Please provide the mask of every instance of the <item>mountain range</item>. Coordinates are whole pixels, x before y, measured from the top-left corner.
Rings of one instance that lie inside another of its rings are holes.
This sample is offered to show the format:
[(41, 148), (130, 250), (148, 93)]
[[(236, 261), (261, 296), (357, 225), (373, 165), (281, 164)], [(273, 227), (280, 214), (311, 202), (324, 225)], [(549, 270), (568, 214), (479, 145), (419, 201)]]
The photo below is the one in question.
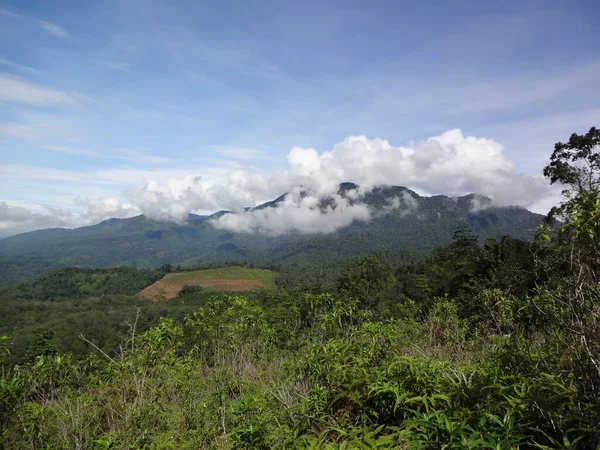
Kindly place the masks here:
[[(356, 221), (331, 233), (304, 234), (297, 231), (275, 236), (258, 233), (232, 232), (214, 227), (213, 220), (225, 214), (234, 214), (224, 211), (204, 216), (190, 214), (186, 222), (180, 223), (157, 221), (143, 215), (125, 219), (109, 219), (95, 225), (72, 229), (54, 228), (23, 233), (0, 240), (0, 279), (3, 284), (17, 282), (51, 270), (69, 266), (92, 267), (108, 267), (122, 265), (144, 268), (158, 267), (165, 264), (182, 265), (217, 263), (228, 261), (244, 261), (260, 264), (285, 264), (336, 263), (367, 252), (384, 253), (399, 261), (415, 260), (432, 249), (450, 242), (457, 228), (467, 226), (483, 240), (507, 235), (524, 240), (532, 238), (534, 229), (542, 222), (543, 216), (519, 207), (496, 207), (486, 198), (472, 194), (459, 197), (435, 196), (425, 197), (399, 185), (374, 188), (360, 199), (373, 213), (369, 221)], [(412, 197), (410, 209), (390, 208), (393, 200), (408, 196)], [(359, 186), (350, 183), (342, 183), (338, 193), (343, 196)], [(276, 208), (285, 196), (272, 201), (252, 209)]]

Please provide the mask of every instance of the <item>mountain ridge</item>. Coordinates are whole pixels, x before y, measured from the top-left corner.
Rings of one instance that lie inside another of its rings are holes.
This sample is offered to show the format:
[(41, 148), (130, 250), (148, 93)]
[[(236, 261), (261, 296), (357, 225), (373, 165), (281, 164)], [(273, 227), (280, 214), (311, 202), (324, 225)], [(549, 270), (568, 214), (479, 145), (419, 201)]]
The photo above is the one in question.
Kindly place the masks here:
[[(378, 186), (369, 191), (359, 200), (349, 200), (365, 203), (374, 213), (368, 222), (357, 221), (332, 233), (303, 234), (297, 231), (275, 236), (257, 233), (252, 234), (215, 228), (211, 221), (231, 212), (221, 211), (208, 215), (189, 214), (187, 221), (179, 223), (159, 221), (140, 215), (124, 219), (107, 219), (97, 224), (71, 229), (55, 228), (33, 231), (12, 236), (0, 240), (0, 279), (4, 283), (17, 282), (53, 269), (71, 266), (90, 267), (108, 267), (122, 265), (144, 268), (156, 267), (165, 264), (199, 264), (241, 260), (261, 264), (288, 264), (334, 263), (367, 252), (387, 252), (399, 260), (418, 258), (430, 249), (450, 242), (455, 230), (462, 226), (469, 226), (481, 239), (498, 238), (507, 234), (520, 239), (531, 239), (533, 230), (544, 218), (521, 207), (500, 207), (489, 205), (481, 209), (474, 208), (474, 201), (489, 203), (489, 198), (472, 194), (458, 197), (438, 196), (424, 197), (403, 186)], [(389, 208), (391, 201), (405, 194), (411, 195), (414, 202), (412, 210)], [(255, 211), (276, 206), (285, 199), (285, 194), (273, 200), (249, 209)], [(344, 196), (359, 187), (353, 183), (341, 183), (338, 194)]]

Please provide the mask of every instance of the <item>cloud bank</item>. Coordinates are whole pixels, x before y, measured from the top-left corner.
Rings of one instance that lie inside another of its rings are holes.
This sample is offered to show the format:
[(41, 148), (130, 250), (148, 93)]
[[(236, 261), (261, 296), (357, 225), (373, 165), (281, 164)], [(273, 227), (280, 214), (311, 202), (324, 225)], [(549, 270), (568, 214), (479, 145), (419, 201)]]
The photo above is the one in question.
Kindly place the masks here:
[[(199, 210), (210, 211), (224, 209), (233, 211), (238, 214), (221, 216), (215, 223), (217, 227), (237, 231), (279, 234), (291, 231), (310, 233), (334, 231), (357, 220), (368, 221), (372, 214), (364, 205), (351, 204), (336, 194), (340, 183), (350, 181), (359, 184), (362, 195), (378, 185), (404, 185), (426, 194), (462, 195), (473, 192), (490, 197), (496, 205), (516, 205), (528, 207), (549, 193), (548, 183), (542, 178), (520, 174), (514, 164), (504, 156), (502, 145), (490, 139), (464, 136), (461, 130), (455, 129), (407, 147), (395, 147), (382, 138), (369, 139), (364, 136), (351, 136), (334, 146), (331, 151), (320, 153), (316, 149), (295, 147), (287, 154), (288, 169), (276, 169), (267, 176), (246, 171), (234, 171), (224, 184), (197, 175), (178, 180), (172, 179), (163, 184), (150, 179), (142, 186), (127, 193), (128, 200), (148, 216), (164, 220), (185, 220), (188, 213)], [(243, 209), (299, 187), (311, 193), (305, 198), (292, 193), (274, 208), (247, 211)], [(413, 197), (393, 199), (390, 209), (403, 207), (407, 211), (416, 206)], [(317, 204), (325, 198), (333, 199), (335, 207), (322, 211)]]
[[(316, 149), (293, 147), (287, 155), (288, 167), (275, 169), (267, 174), (245, 170), (236, 170), (219, 179), (199, 173), (164, 180), (148, 179), (141, 185), (129, 188), (123, 193), (126, 201), (115, 199), (87, 200), (85, 212), (80, 216), (84, 222), (112, 215), (120, 217), (141, 213), (158, 220), (185, 221), (191, 212), (209, 212), (228, 210), (237, 213), (221, 215), (212, 223), (219, 228), (243, 232), (257, 232), (277, 235), (293, 231), (304, 233), (332, 232), (355, 221), (368, 221), (375, 213), (356, 200), (379, 185), (397, 185), (406, 186), (424, 195), (443, 194), (453, 196), (475, 193), (490, 197), (494, 205), (514, 205), (530, 207), (553, 193), (543, 177), (525, 175), (518, 172), (516, 165), (505, 156), (503, 146), (491, 139), (466, 136), (457, 128), (408, 146), (393, 146), (382, 138), (369, 139), (364, 136), (349, 136), (330, 150), (320, 153)], [(417, 207), (415, 198), (407, 194), (391, 200), (383, 212), (398, 209), (408, 214)], [(276, 207), (254, 210), (246, 209), (285, 193), (289, 193)], [(349, 193), (346, 199), (338, 195), (339, 184), (348, 180), (361, 186), (358, 191)], [(321, 203), (326, 199), (330, 199), (327, 208)], [(474, 208), (483, 208), (479, 202)]]
[(0, 202), (0, 237), (6, 235), (29, 231), (42, 228), (69, 227), (73, 225), (73, 216), (71, 212), (58, 208), (42, 207), (43, 212), (34, 212), (24, 207), (10, 205), (5, 202)]

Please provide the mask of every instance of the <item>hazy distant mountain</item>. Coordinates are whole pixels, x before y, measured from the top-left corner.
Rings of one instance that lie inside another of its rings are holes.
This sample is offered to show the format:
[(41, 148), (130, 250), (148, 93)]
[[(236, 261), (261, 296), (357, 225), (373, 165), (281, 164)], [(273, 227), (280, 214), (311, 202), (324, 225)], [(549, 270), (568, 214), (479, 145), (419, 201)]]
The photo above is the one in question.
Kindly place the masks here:
[[(119, 265), (128, 265), (141, 268), (155, 267), (165, 264), (190, 264), (242, 260), (260, 263), (314, 262), (336, 262), (367, 252), (384, 252), (400, 261), (420, 256), (428, 250), (450, 242), (456, 229), (466, 224), (483, 239), (500, 237), (507, 234), (517, 238), (530, 239), (534, 228), (543, 221), (543, 216), (519, 207), (483, 207), (490, 199), (473, 195), (451, 198), (444, 196), (422, 197), (404, 187), (394, 186), (374, 189), (361, 200), (374, 212), (369, 222), (355, 222), (330, 234), (301, 234), (296, 232), (278, 236), (272, 236), (256, 233), (235, 233), (215, 228), (210, 222), (225, 212), (210, 216), (190, 215), (187, 223), (181, 224), (158, 221), (142, 216), (125, 219), (109, 219), (96, 225), (72, 229), (45, 229), (21, 234), (0, 240), (0, 283), (12, 283), (53, 269), (70, 266), (105, 267)], [(395, 199), (406, 197), (411, 199), (411, 207), (394, 208)], [(344, 195), (358, 186), (344, 182), (340, 187), (340, 193)], [(261, 206), (256, 209), (275, 207), (283, 200), (283, 196)]]

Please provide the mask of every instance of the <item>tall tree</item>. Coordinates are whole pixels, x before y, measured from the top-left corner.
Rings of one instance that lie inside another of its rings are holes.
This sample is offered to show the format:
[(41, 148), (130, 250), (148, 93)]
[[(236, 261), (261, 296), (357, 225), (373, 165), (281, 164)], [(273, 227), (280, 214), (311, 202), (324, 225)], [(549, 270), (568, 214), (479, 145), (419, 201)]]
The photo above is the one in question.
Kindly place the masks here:
[(592, 273), (596, 282), (600, 280), (600, 130), (593, 127), (584, 135), (572, 134), (567, 143), (557, 142), (550, 159), (550, 164), (544, 168), (544, 174), (552, 184), (558, 183), (564, 186), (563, 195), (565, 200), (549, 212), (548, 219), (561, 219), (565, 223), (561, 228), (561, 237), (567, 242), (573, 245), (576, 250)]
[(562, 203), (550, 211), (548, 219), (558, 218), (563, 221), (558, 234), (558, 245), (553, 244), (548, 234), (541, 232), (538, 236), (551, 243), (553, 250), (543, 263), (547, 272), (551, 274), (552, 284), (539, 292), (536, 302), (543, 314), (543, 322), (556, 321), (565, 332), (565, 353), (572, 356), (573, 363), (571, 369), (576, 375), (578, 384), (582, 392), (590, 393), (594, 403), (598, 405), (596, 418), (600, 420), (600, 337), (600, 130), (593, 127), (584, 135), (573, 134), (567, 143), (557, 142), (550, 163), (543, 171), (552, 184), (559, 183), (564, 186)]

